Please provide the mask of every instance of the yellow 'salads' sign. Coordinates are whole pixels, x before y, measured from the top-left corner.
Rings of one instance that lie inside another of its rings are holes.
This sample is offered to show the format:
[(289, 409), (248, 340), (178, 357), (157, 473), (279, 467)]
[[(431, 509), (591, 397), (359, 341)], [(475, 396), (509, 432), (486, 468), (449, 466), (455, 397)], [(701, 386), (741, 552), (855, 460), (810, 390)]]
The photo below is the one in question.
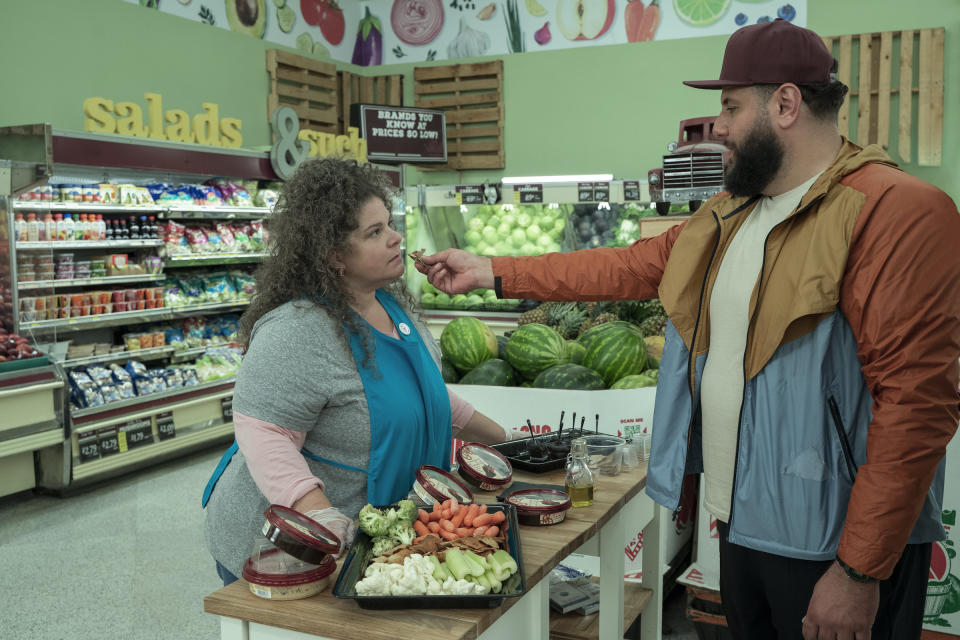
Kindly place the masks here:
[(85, 132), (110, 133), (167, 141), (195, 143), (212, 146), (238, 148), (242, 146), (241, 120), (236, 118), (219, 118), (219, 104), (207, 102), (201, 104), (203, 112), (192, 117), (182, 109), (163, 110), (161, 93), (145, 93), (144, 97), (147, 102), (147, 119), (145, 123), (143, 110), (139, 104), (128, 101), (115, 102), (101, 97), (92, 97), (85, 100), (83, 106)]

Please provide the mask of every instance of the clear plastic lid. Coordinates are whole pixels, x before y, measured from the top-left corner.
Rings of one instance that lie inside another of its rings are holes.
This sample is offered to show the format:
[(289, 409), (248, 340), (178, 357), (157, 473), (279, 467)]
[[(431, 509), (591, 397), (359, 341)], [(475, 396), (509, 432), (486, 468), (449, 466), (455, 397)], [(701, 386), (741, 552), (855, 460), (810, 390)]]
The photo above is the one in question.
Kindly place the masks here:
[(457, 450), (456, 457), (461, 473), (464, 473), (478, 483), (486, 483), (494, 485), (505, 485), (510, 483), (512, 479), (512, 467), (508, 460), (499, 452), (485, 445), (474, 443), (466, 443)]
[(447, 472), (437, 467), (423, 464), (416, 472), (416, 481), (435, 501), (443, 501), (449, 498), (454, 498), (460, 503), (469, 503), (473, 502), (473, 496), (469, 489)]
[(319, 565), (331, 554), (338, 553), (340, 546), (340, 540), (335, 534), (305, 515), (289, 508), (278, 505), (271, 505), (264, 513), (266, 520), (262, 529), (263, 537), (287, 553), (307, 563)]
[(295, 586), (314, 582), (330, 575), (336, 570), (336, 562), (332, 556), (327, 555), (319, 565), (308, 563), (290, 555), (263, 539), (258, 539), (254, 544), (252, 553), (244, 565), (242, 572), (243, 580), (260, 585), (276, 587)]
[(513, 492), (504, 499), (505, 503), (514, 505), (519, 513), (550, 514), (568, 510), (571, 506), (571, 500), (567, 493), (551, 489), (526, 489)]

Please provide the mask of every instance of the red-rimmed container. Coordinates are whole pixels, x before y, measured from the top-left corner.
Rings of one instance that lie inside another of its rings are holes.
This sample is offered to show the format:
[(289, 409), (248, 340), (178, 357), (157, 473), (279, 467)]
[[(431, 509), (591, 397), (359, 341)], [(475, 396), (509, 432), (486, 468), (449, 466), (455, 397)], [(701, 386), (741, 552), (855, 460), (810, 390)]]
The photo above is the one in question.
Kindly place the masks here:
[(466, 443), (459, 448), (456, 453), (456, 459), (458, 466), (458, 473), (464, 481), (472, 487), (485, 491), (497, 491), (507, 488), (512, 482), (512, 467), (509, 461), (501, 453), (490, 447), (477, 443)]
[(340, 551), (340, 539), (330, 531), (304, 514), (289, 508), (278, 505), (271, 505), (264, 513), (266, 520), (262, 529), (262, 534), (268, 541), (288, 554), (309, 564), (321, 565), (327, 557)]
[(413, 489), (420, 500), (429, 505), (446, 500), (451, 497), (456, 499), (459, 503), (473, 503), (473, 496), (470, 490), (459, 480), (449, 473), (437, 467), (429, 465), (423, 465), (417, 469)]
[(259, 597), (276, 600), (289, 600), (300, 599), (312, 596), (325, 590), (330, 584), (337, 565), (335, 559), (331, 556), (327, 555), (320, 565), (306, 563), (263, 541), (262, 545), (255, 545), (254, 551), (244, 565), (242, 572), (243, 579), (248, 582), (250, 591)]
[(518, 521), (521, 525), (543, 526), (556, 524), (563, 521), (567, 512), (571, 506), (571, 500), (567, 493), (551, 489), (526, 489), (513, 492), (504, 498), (504, 503), (513, 505), (517, 509)]

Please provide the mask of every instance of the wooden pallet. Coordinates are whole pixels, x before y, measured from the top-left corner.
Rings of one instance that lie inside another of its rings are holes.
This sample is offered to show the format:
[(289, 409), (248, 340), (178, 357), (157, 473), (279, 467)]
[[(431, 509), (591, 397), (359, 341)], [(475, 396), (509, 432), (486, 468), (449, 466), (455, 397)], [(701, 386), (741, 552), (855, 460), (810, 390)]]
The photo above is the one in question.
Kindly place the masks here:
[(300, 120), (300, 128), (335, 134), (340, 133), (339, 124), (338, 80), (336, 67), (332, 64), (278, 50), (267, 50), (267, 69), (270, 75), (270, 93), (268, 99), (268, 117), (272, 117), (274, 110), (279, 106), (289, 106), (295, 110)]
[(414, 94), (416, 107), (443, 110), (446, 118), (448, 163), (438, 168), (459, 170), (474, 169), (501, 169), (505, 167), (503, 144), (503, 126), (504, 116), (502, 82), (503, 78), (503, 62), (499, 60), (486, 63), (423, 67), (414, 68)]
[[(581, 615), (573, 612), (563, 615), (551, 610), (550, 619), (549, 639), (554, 640), (587, 640), (598, 637), (599, 631), (599, 612), (586, 615)], [(624, 634), (639, 614), (640, 615), (652, 599), (652, 591), (644, 588), (639, 584), (634, 582), (624, 582)], [(592, 581), (597, 582), (598, 577), (591, 577)]]
[(403, 106), (403, 75), (361, 76), (345, 71), (339, 73), (340, 100), (339, 113), (341, 133), (347, 133), (347, 129), (350, 125), (350, 105), (357, 103), (396, 106)]
[[(919, 166), (939, 166), (942, 161), (944, 27), (939, 28), (844, 35), (823, 38), (827, 47), (838, 60), (838, 79), (852, 89), (840, 110), (838, 121), (841, 133), (862, 145), (876, 143), (889, 150), (892, 113), (897, 112), (897, 154), (903, 163), (913, 162), (912, 146), (915, 134), (917, 151), (916, 161)], [(918, 98), (916, 112), (913, 103), (914, 95)], [(856, 131), (851, 127), (856, 119)]]

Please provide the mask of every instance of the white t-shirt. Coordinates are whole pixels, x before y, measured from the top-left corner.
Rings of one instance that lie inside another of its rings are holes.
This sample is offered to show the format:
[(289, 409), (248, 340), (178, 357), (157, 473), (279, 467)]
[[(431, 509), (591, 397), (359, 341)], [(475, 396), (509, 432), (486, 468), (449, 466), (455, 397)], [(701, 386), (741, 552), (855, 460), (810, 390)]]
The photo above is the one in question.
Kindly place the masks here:
[(744, 389), (743, 363), (748, 327), (749, 302), (757, 283), (762, 263), (765, 239), (773, 227), (788, 217), (799, 204), (803, 196), (817, 178), (819, 174), (790, 191), (773, 197), (762, 197), (734, 236), (723, 258), (710, 299), (710, 346), (701, 381), (702, 440), (705, 480), (705, 508), (719, 520), (729, 522), (739, 421)]

